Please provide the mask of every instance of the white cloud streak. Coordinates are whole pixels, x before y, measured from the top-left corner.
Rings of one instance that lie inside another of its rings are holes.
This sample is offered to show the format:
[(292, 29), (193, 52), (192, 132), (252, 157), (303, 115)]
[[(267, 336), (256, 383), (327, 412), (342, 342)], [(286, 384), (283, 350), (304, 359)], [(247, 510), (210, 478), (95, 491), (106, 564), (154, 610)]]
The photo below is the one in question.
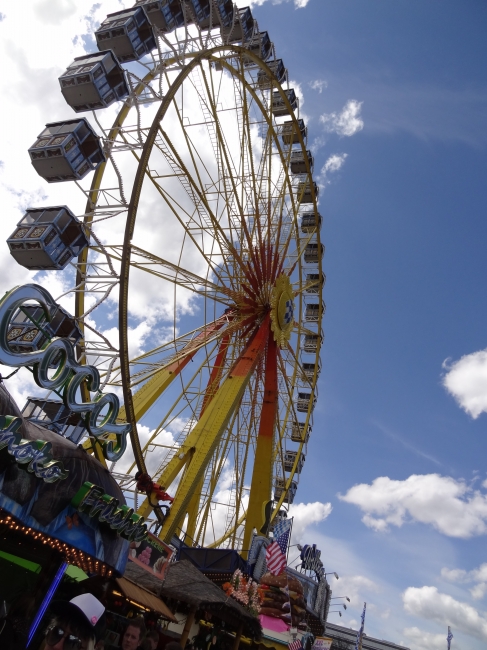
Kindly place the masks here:
[(443, 367), (447, 370), (442, 379), (443, 387), (453, 396), (460, 407), (474, 419), (478, 418), (481, 414), (487, 412), (487, 348), (470, 354), (465, 355), (457, 361), (452, 363), (448, 359), (443, 363)]
[(325, 131), (331, 133), (335, 133), (341, 136), (351, 136), (361, 131), (364, 127), (364, 122), (360, 115), (363, 102), (353, 99), (348, 100), (340, 112), (325, 113), (320, 116), (320, 121), (324, 126)]
[(309, 87), (313, 90), (316, 90), (321, 94), (324, 88), (327, 88), (328, 84), (327, 80), (317, 79), (308, 83)]
[(334, 154), (330, 155), (321, 169), (319, 174), (317, 175), (316, 179), (322, 190), (331, 183), (329, 176), (335, 173), (340, 170), (348, 156), (345, 152), (340, 154)]
[(467, 634), (483, 641), (487, 641), (487, 619), (473, 607), (467, 603), (456, 600), (450, 595), (439, 592), (437, 588), (432, 586), (424, 586), (420, 588), (410, 587), (403, 593), (403, 605), (407, 613), (421, 618), (439, 623), (445, 627), (449, 625)]
[(477, 600), (481, 599), (487, 594), (487, 563), (483, 563), (478, 567), (470, 571), (466, 571), (462, 569), (454, 569), (442, 568), (441, 575), (444, 579), (450, 582), (462, 584), (474, 583), (473, 587), (470, 590), (472, 597)]
[(345, 495), (338, 495), (341, 500), (358, 506), (364, 514), (362, 520), (365, 525), (379, 532), (387, 531), (390, 526), (400, 527), (407, 522), (417, 522), (430, 525), (446, 536), (466, 539), (475, 536), (487, 534), (487, 495), (467, 485), (464, 481), (435, 474), (427, 475), (412, 475), (404, 481), (393, 480), (388, 477), (379, 477), (370, 484), (361, 484), (353, 486)]
[(412, 644), (413, 650), (444, 650), (446, 646), (446, 633), (439, 634), (435, 634), (421, 630), (417, 627), (404, 628), (403, 634)]

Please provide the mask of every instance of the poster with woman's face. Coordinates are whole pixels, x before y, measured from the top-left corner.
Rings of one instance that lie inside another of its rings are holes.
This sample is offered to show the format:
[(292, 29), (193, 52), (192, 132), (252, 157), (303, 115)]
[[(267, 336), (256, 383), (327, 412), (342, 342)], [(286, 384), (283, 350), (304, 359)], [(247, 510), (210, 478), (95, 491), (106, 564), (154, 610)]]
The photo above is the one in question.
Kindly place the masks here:
[(141, 542), (135, 542), (131, 543), (129, 553), (129, 559), (146, 570), (153, 575), (163, 580), (173, 554), (173, 549), (166, 544), (160, 539), (149, 533), (148, 537)]

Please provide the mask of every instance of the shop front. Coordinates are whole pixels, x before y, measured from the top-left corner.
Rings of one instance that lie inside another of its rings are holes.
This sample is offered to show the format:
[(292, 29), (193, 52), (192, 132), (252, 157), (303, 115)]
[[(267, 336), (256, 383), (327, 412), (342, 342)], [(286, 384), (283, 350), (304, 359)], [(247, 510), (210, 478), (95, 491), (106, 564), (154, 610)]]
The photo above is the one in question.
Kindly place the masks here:
[(91, 455), (65, 437), (25, 419), (3, 384), (0, 383), (0, 575), (0, 648), (9, 650), (9, 645), (16, 650), (25, 646), (37, 650), (46, 612), (60, 585), (73, 583), (75, 587), (81, 577), (96, 576), (105, 581), (122, 576), (126, 565), (130, 546), (140, 544), (147, 535), (145, 521), (126, 505), (123, 493), (106, 468)]

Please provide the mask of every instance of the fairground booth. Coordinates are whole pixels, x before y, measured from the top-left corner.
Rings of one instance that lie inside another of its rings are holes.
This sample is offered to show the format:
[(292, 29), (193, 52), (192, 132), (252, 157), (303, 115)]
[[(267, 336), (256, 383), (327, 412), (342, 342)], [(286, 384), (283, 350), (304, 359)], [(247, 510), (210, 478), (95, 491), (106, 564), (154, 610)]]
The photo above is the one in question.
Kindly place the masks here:
[(164, 582), (161, 582), (132, 562), (127, 565), (125, 576), (161, 597), (171, 609), (176, 620), (165, 625), (163, 636), (164, 642), (177, 641), (183, 648), (188, 643), (197, 650), (232, 650), (254, 646), (260, 642), (262, 631), (258, 616), (231, 597), (187, 560), (182, 560), (170, 564)]
[(139, 544), (147, 535), (144, 520), (127, 507), (121, 490), (106, 468), (71, 440), (24, 418), (2, 382), (0, 386), (0, 573), (2, 577), (0, 584), (0, 630), (5, 637), (0, 637), (0, 647), (7, 647), (7, 634), (14, 635), (17, 640), (13, 648), (28, 647), (37, 648), (43, 625), (43, 618), (56, 591), (67, 584), (74, 584), (91, 575), (106, 581), (123, 575), (127, 561), (130, 545)]

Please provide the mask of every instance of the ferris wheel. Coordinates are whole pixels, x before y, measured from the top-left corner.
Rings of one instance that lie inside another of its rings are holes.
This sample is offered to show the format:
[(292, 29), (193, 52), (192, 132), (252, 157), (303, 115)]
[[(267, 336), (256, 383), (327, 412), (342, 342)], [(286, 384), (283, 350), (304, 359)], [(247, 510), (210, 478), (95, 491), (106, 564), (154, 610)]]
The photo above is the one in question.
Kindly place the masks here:
[[(49, 183), (73, 179), (87, 199), (81, 232), (86, 239), (78, 248), (78, 257), (58, 259), (57, 269), (69, 268), (76, 323), (82, 337), (77, 339), (78, 362), (97, 366), (103, 386), (119, 394), (123, 401), (118, 420), (130, 423), (128, 453), (108, 466), (136, 510), (154, 524), (154, 530), (168, 543), (175, 533), (188, 544), (248, 550), (253, 531), (265, 533), (293, 502), (305, 461), (317, 395), (324, 308), (321, 231), (317, 186), (312, 177), (313, 158), (307, 147), (307, 128), (299, 113), (299, 101), (267, 32), (261, 31), (249, 8), (239, 9), (228, 0), (139, 0), (134, 7), (109, 15), (95, 34), (100, 52), (77, 58), (60, 78), (61, 90), (76, 114), (91, 111), (92, 124), (81, 116), (48, 125), (30, 151), (33, 164)], [(140, 476), (147, 476), (174, 500), (163, 509), (156, 494), (140, 492)], [(99, 443), (88, 437), (84, 447), (106, 463)], [(90, 401), (89, 385), (81, 385), (84, 401)], [(124, 101), (117, 115), (115, 101)], [(50, 155), (55, 144), (61, 153)]]

